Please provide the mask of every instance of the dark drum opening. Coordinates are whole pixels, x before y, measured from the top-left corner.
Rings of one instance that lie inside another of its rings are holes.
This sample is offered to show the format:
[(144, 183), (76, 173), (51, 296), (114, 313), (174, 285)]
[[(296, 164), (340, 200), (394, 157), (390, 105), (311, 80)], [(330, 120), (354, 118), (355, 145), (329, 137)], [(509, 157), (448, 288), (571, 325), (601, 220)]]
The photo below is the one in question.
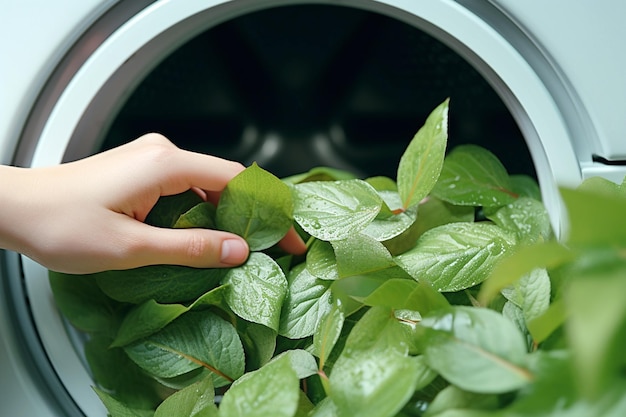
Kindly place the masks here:
[(403, 22), (365, 10), (332, 5), (301, 5), (270, 8), (236, 18), (207, 30), (182, 46), (161, 62), (138, 86), (121, 108), (106, 136), (103, 147), (110, 148), (152, 131), (164, 134), (181, 147), (239, 161), (247, 165), (254, 162), (280, 177), (302, 172), (319, 165), (347, 169), (361, 176), (386, 175), (395, 178), (397, 164), (403, 151), (430, 111), (447, 97), (451, 97), (448, 150), (464, 142), (478, 144), (494, 152), (512, 174), (535, 175), (533, 163), (520, 130), (503, 102), (481, 75), (454, 51), (433, 37)]

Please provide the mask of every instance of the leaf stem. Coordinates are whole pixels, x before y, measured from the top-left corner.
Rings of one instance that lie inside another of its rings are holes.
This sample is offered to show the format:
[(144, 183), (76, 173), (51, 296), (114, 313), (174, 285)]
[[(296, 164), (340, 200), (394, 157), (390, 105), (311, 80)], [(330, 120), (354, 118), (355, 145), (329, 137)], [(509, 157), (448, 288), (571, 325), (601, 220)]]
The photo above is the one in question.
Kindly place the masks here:
[(321, 382), (323, 387), (327, 397), (330, 395), (330, 388), (329, 379), (325, 372), (323, 370), (319, 370), (318, 373)]
[(314, 242), (315, 242), (316, 238), (314, 236), (310, 236), (305, 245), (308, 251)]

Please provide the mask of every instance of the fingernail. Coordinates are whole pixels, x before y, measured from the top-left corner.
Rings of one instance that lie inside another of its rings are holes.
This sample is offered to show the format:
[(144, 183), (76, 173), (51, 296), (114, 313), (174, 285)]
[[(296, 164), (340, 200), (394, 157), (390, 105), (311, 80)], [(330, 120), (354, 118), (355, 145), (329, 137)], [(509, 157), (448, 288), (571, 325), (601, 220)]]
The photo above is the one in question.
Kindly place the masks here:
[(246, 243), (242, 240), (238, 239), (227, 239), (222, 242), (221, 251), (221, 256), (220, 261), (225, 264), (234, 265), (238, 265), (244, 262), (248, 255), (248, 247)]

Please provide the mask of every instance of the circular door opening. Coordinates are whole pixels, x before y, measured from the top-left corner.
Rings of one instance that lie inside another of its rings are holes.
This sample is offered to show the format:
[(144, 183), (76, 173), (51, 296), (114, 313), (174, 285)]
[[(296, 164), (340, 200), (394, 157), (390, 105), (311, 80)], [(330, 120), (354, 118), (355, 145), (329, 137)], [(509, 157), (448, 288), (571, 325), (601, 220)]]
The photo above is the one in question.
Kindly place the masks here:
[(295, 174), (319, 165), (346, 169), (361, 175), (384, 175), (395, 178), (395, 168), (404, 149), (430, 111), (447, 97), (451, 98), (449, 148), (462, 143), (480, 144), (494, 152), (511, 172), (535, 176), (534, 165), (523, 137), (508, 109), (487, 81), (462, 57), (432, 36), (408, 24), (384, 15), (360, 9), (325, 5), (300, 5), (270, 8), (237, 17), (199, 34), (170, 54), (140, 82), (113, 118), (101, 147), (110, 148), (152, 131), (164, 134), (181, 147), (250, 164), (254, 161), (279, 176)]

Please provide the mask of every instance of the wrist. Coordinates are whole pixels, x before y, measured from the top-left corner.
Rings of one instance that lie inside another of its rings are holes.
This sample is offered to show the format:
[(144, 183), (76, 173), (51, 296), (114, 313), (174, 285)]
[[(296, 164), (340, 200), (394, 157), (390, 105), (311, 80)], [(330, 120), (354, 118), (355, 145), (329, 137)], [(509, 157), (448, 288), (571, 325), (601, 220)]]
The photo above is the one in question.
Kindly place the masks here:
[(0, 195), (2, 199), (0, 218), (0, 248), (21, 252), (24, 251), (26, 244), (24, 237), (27, 231), (29, 220), (29, 209), (32, 204), (32, 199), (28, 199), (34, 184), (29, 178), (29, 169), (9, 166), (4, 166), (0, 165)]

